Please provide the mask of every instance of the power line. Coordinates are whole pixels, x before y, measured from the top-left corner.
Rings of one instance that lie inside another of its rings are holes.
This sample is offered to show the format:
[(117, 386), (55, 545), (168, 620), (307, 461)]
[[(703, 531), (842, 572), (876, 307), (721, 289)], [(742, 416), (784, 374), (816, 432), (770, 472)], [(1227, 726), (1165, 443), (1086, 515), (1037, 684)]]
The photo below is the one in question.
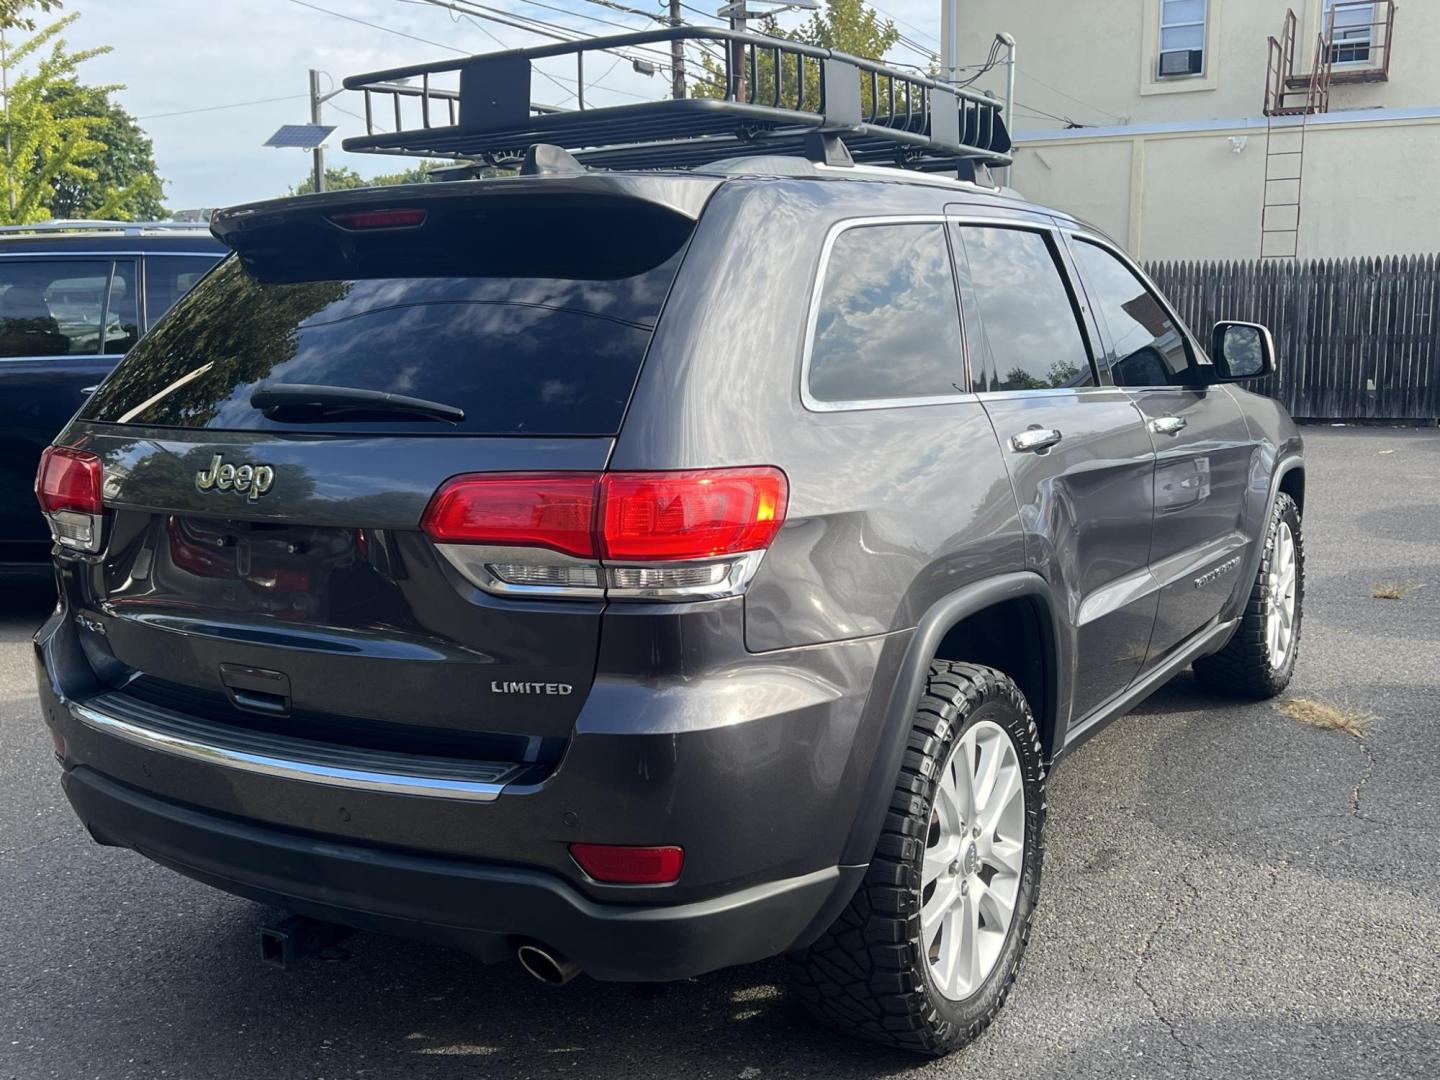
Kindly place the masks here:
[(433, 41), (351, 15), (321, 7), (306, 0), (290, 0), (290, 2), (309, 9), (425, 44), (455, 52), (463, 55), (465, 51), (449, 45)]
[(186, 109), (135, 117), (136, 120), (147, 120), (215, 111), (304, 98), (308, 96), (304, 94), (293, 94), (281, 96)]
[[(504, 13), (507, 18), (482, 5), (467, 2), (464, 7), (454, 0), (405, 0), (405, 2), (417, 2), (447, 10), (470, 22), (506, 50), (510, 47), (491, 31), (476, 20), (484, 19), (558, 41), (569, 42), (590, 40), (589, 36), (545, 21), (511, 13)], [(579, 80), (555, 76), (537, 67), (536, 72), (559, 87), (569, 96), (577, 96), (576, 92), (568, 89), (561, 80), (579, 86)], [(649, 100), (648, 96), (611, 86), (605, 86), (597, 79), (590, 84), (612, 93), (641, 100)], [(620, 50), (602, 50), (633, 63), (636, 57)], [(662, 54), (667, 62), (669, 54)], [(614, 69), (614, 64), (605, 74)]]
[(1017, 67), (1017, 72), (1026, 79), (1050, 90), (1073, 102), (1084, 106), (1103, 116), (1123, 122), (1125, 118), (1077, 97), (1060, 88), (1048, 83)]

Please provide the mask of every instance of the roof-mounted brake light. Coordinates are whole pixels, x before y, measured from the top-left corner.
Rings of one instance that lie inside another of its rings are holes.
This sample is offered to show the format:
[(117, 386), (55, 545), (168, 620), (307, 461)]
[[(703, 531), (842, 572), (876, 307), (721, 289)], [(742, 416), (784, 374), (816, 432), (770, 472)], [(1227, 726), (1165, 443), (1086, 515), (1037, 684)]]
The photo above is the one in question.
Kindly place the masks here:
[(342, 212), (330, 215), (331, 222), (343, 228), (354, 231), (411, 228), (423, 225), (426, 219), (427, 213), (424, 209), (375, 209), (370, 210)]

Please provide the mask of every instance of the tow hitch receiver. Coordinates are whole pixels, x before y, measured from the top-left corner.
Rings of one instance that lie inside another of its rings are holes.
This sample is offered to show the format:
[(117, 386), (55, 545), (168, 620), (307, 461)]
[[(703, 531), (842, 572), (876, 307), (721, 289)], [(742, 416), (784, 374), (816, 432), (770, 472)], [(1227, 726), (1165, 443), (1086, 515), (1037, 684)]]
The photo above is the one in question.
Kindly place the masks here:
[(314, 919), (301, 915), (290, 915), (260, 927), (261, 960), (282, 969), (287, 969), (304, 956), (322, 955), (356, 932), (353, 928)]

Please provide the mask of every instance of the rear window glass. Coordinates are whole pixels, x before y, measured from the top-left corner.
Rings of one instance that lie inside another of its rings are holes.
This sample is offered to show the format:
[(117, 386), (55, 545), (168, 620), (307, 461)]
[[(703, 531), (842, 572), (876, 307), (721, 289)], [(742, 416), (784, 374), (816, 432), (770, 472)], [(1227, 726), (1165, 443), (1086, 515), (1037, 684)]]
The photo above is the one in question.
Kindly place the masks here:
[[(602, 435), (616, 432), (681, 254), (672, 245), (665, 260), (647, 268), (627, 267), (628, 276), (562, 277), (446, 276), (367, 276), (329, 280), (257, 279), (238, 257), (231, 257), (190, 293), (128, 355), (90, 400), (81, 417), (90, 421), (181, 428), (342, 432), (534, 435)], [(260, 412), (249, 400), (257, 388), (303, 384), (391, 393), (458, 407), (465, 419), (454, 423), (413, 414), (309, 417)], [(442, 266), (447, 275), (457, 268), (453, 253)]]

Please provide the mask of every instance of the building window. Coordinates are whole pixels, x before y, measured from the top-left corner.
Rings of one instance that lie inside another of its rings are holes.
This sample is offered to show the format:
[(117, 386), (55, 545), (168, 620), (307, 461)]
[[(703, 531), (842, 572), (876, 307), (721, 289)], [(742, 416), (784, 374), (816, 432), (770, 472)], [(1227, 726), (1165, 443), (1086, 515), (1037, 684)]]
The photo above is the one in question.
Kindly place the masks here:
[(1331, 36), (1331, 59), (1334, 64), (1369, 63), (1374, 38), (1375, 4), (1366, 2), (1348, 2), (1344, 0), (1325, 0), (1324, 19), (1324, 31)]
[(1203, 73), (1208, 0), (1160, 0), (1160, 47), (1158, 76), (1162, 78), (1196, 75)]

